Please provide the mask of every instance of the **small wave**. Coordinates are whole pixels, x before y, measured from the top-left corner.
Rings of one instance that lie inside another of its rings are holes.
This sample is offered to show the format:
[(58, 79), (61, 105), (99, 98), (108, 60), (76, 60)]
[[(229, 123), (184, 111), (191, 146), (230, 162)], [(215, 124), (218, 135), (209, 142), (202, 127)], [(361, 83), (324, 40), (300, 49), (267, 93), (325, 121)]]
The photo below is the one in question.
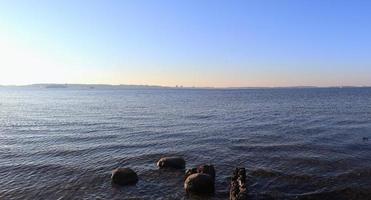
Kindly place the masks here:
[(248, 174), (251, 176), (260, 177), (274, 177), (281, 176), (282, 174), (282, 173), (275, 171), (268, 170), (262, 169), (257, 169), (252, 171)]
[(204, 115), (201, 114), (197, 115), (190, 115), (186, 117), (186, 118), (194, 120), (200, 120), (209, 119), (215, 117), (214, 115)]
[(362, 180), (360, 179), (365, 179), (369, 180), (370, 185), (371, 183), (371, 168), (367, 169), (363, 169), (353, 170), (349, 172), (340, 174), (335, 178), (340, 181), (345, 181), (357, 179)]
[(336, 189), (329, 191), (325, 191), (321, 190), (309, 193), (307, 193), (300, 195), (295, 195), (295, 199), (306, 200), (315, 200), (324, 199), (345, 200), (370, 200), (371, 194), (371, 188), (354, 188), (348, 187), (346, 188)]
[(65, 142), (83, 142), (90, 141), (97, 142), (99, 140), (108, 140), (118, 138), (119, 136), (115, 134), (113, 135), (105, 134), (107, 135), (84, 135), (78, 136), (80, 135), (70, 136), (64, 136), (59, 138), (59, 139), (64, 141)]
[(334, 122), (337, 124), (335, 125), (343, 126), (356, 125), (360, 125), (369, 123), (368, 121), (352, 120), (342, 120)]
[(298, 144), (294, 143), (282, 144), (283, 143), (277, 144), (272, 144), (269, 143), (265, 144), (245, 144), (247, 145), (239, 144), (228, 147), (232, 149), (232, 150), (247, 151), (260, 152), (264, 151), (266, 152), (273, 151), (277, 152), (280, 151), (297, 152), (297, 151), (302, 149), (303, 147)]
[(249, 174), (249, 176), (253, 177), (268, 178), (277, 178), (289, 180), (296, 180), (294, 181), (302, 180), (306, 180), (315, 179), (315, 177), (303, 174), (289, 174), (277, 171), (264, 169), (258, 169), (251, 171)]

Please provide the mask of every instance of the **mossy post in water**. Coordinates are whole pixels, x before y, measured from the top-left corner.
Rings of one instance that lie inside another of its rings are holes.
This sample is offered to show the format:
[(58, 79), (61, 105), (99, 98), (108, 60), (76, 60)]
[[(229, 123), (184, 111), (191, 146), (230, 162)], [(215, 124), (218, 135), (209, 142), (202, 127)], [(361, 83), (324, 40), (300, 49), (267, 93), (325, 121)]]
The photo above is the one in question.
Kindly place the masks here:
[(246, 182), (246, 172), (245, 168), (236, 168), (232, 175), (230, 189), (230, 200), (247, 200), (248, 198), (248, 194)]

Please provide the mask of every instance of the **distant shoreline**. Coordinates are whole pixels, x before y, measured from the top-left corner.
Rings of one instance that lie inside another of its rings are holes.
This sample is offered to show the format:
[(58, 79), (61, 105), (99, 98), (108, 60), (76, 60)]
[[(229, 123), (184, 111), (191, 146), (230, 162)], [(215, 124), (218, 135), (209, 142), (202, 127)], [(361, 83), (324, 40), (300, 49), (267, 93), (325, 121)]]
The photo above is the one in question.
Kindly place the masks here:
[(302, 86), (280, 87), (191, 87), (175, 86), (171, 87), (169, 86), (147, 85), (124, 85), (96, 84), (56, 84), (52, 83), (50, 84), (40, 84), (18, 85), (0, 85), (0, 87), (7, 88), (34, 88), (57, 89), (112, 89), (201, 89), (205, 89), (209, 90), (213, 89), (218, 90), (231, 90), (254, 89), (314, 89), (318, 88), (318, 89), (322, 88), (326, 89), (335, 88), (371, 88), (371, 86), (330, 86), (326, 87), (312, 86)]

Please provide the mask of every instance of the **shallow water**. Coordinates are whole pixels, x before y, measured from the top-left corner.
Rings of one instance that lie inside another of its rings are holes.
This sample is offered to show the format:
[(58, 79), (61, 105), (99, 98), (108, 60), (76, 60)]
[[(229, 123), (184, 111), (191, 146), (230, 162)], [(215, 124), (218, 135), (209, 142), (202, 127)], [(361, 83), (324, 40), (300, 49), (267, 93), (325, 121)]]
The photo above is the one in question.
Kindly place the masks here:
[[(0, 199), (187, 199), (182, 187), (183, 172), (157, 170), (155, 163), (160, 157), (167, 155), (180, 155), (185, 157), (188, 168), (205, 163), (213, 163), (217, 171), (216, 195), (210, 199), (227, 199), (229, 179), (235, 165), (247, 167), (250, 199), (371, 199), (371, 92), (371, 88), (315, 89), (212, 90), (104, 90), (42, 89), (12, 89), (0, 88)], [(131, 167), (139, 173), (140, 180), (136, 186), (118, 187), (111, 185), (110, 178), (111, 170), (118, 167)], [(364, 141), (362, 137), (369, 137), (370, 141)]]

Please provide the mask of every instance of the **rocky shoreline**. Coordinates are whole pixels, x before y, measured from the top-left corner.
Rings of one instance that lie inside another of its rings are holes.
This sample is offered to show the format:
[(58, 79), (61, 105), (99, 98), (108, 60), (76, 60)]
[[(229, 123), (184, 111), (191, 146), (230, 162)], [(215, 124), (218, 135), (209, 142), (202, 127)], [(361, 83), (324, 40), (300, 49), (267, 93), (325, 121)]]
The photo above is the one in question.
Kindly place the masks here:
[[(184, 189), (187, 195), (192, 196), (207, 197), (212, 196), (215, 192), (215, 183), (216, 171), (213, 165), (209, 164), (204, 164), (197, 167), (188, 169), (185, 171), (184, 180)], [(236, 168), (233, 172), (231, 176), (231, 182), (229, 188), (230, 192), (229, 199), (232, 200), (248, 200), (248, 193), (246, 181), (246, 172), (245, 168)], [(118, 168), (112, 171), (111, 179), (112, 183), (121, 186), (134, 185), (138, 182), (139, 178), (136, 172), (129, 168)], [(158, 160), (157, 165), (158, 169), (164, 169), (185, 170), (186, 162), (183, 157), (177, 157), (164, 157)]]

